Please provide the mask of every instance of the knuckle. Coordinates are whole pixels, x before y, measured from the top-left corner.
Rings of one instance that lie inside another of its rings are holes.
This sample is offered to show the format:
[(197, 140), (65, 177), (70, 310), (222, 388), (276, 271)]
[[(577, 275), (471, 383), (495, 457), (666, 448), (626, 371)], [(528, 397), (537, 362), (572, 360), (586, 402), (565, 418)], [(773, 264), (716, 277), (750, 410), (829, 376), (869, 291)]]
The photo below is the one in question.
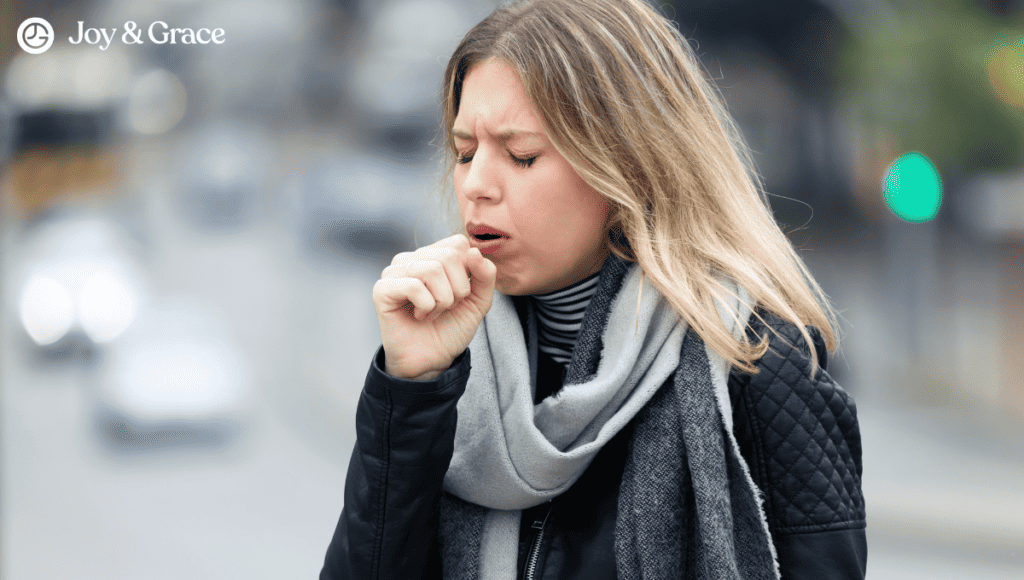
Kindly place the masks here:
[(469, 245), (468, 239), (464, 234), (458, 233), (441, 240), (437, 243), (437, 246), (446, 248), (463, 249)]
[(378, 280), (374, 285), (372, 291), (372, 298), (374, 302), (378, 302), (386, 299), (388, 291), (388, 283), (384, 280)]
[(445, 261), (451, 261), (455, 258), (458, 257), (459, 253), (456, 249), (449, 247), (445, 247), (438, 250), (438, 259)]
[(406, 275), (412, 277), (416, 277), (420, 276), (423, 272), (424, 266), (422, 260), (414, 260), (405, 265)]
[(438, 262), (434, 260), (418, 260), (410, 264), (410, 270), (415, 272), (419, 275), (436, 275), (443, 270), (443, 266)]
[(404, 265), (404, 271), (406, 276), (415, 277), (422, 267), (421, 261), (417, 260), (412, 260), (405, 264)]

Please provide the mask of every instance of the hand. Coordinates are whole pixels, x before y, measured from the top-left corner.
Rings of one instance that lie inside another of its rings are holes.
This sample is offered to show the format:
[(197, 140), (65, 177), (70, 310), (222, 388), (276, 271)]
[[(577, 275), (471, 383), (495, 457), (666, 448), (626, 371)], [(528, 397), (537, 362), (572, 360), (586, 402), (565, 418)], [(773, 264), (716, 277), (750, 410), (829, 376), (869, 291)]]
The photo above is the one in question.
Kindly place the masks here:
[(496, 265), (482, 256), (478, 248), (472, 248), (464, 235), (457, 234), (411, 252), (397, 254), (373, 287), (373, 300), (377, 312), (385, 357), (385, 372), (395, 377), (425, 380), (433, 379), (449, 367), (457, 356), (467, 348), (484, 316), (491, 307), (496, 277)]

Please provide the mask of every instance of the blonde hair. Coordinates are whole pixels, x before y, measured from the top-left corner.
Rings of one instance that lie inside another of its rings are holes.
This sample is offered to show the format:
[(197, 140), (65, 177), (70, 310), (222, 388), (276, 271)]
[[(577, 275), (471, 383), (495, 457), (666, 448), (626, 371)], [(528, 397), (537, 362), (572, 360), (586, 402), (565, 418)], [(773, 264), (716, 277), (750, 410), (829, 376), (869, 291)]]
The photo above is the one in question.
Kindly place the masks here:
[[(611, 202), (609, 249), (624, 259), (638, 262), (644, 274), (710, 347), (733, 365), (755, 373), (754, 362), (768, 350), (767, 336), (754, 346), (744, 336), (737, 341), (719, 315), (715, 304), (735, 295), (720, 277), (730, 278), (743, 287), (758, 306), (797, 326), (808, 346), (813, 344), (805, 324), (821, 329), (829, 350), (836, 350), (835, 315), (828, 300), (773, 217), (749, 153), (714, 84), (703, 71), (689, 45), (672, 23), (640, 0), (531, 0), (500, 7), (466, 34), (449, 61), (444, 79), (442, 102), (449, 177), (458, 153), (451, 132), (459, 106), (463, 81), (473, 65), (497, 57), (513, 67), (544, 120), (552, 143), (583, 179)], [(819, 365), (816, 350), (810, 347), (812, 377)]]

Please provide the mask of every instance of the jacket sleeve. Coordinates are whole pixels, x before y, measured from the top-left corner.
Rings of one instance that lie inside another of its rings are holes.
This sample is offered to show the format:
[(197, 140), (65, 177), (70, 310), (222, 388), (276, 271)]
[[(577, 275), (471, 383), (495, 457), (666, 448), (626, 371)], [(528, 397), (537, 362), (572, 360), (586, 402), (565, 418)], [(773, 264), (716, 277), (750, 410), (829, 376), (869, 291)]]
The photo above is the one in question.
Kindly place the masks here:
[(356, 411), (356, 443), (349, 463), (344, 492), (344, 506), (320, 575), (320, 580), (371, 580), (427, 578), (439, 573), (437, 554), (438, 505), (443, 481), (453, 453), (457, 402), (465, 390), (470, 368), (469, 350), (464, 351), (443, 374), (429, 382), (399, 379), (384, 373), (383, 348), (376, 355), (366, 378)]
[(796, 326), (761, 311), (766, 323), (782, 336), (777, 336), (754, 318), (747, 335), (755, 342), (767, 333), (770, 348), (757, 364), (759, 374), (732, 372), (729, 383), (736, 437), (755, 482), (764, 494), (764, 509), (777, 552), (782, 580), (862, 580), (865, 576), (867, 555), (865, 505), (861, 487), (862, 466), (860, 433), (853, 398), (826, 373), (827, 353), (818, 329), (808, 327), (821, 367), (814, 378), (810, 378), (811, 353)]

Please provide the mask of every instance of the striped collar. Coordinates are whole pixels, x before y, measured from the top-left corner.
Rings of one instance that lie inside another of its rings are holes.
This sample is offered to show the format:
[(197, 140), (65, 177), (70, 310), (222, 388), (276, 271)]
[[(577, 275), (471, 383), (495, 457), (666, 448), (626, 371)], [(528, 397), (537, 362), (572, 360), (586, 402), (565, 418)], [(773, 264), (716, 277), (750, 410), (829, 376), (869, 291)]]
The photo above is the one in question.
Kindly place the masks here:
[(531, 296), (536, 307), (539, 333), (539, 349), (560, 364), (567, 365), (570, 361), (580, 327), (586, 310), (591, 298), (598, 288), (599, 271), (567, 287), (550, 292)]

